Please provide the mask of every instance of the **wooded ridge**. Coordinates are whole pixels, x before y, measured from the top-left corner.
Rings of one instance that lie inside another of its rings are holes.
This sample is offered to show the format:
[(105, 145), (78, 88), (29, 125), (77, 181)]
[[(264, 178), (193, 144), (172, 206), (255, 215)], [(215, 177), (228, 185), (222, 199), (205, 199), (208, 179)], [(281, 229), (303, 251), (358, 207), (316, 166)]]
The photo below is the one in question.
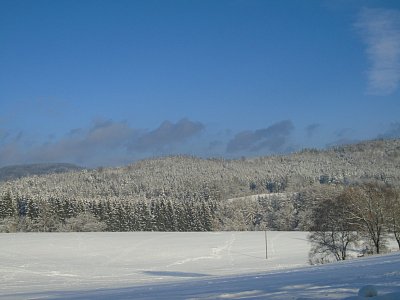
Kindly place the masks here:
[[(326, 150), (307, 149), (288, 155), (280, 155), (230, 160), (221, 158), (212, 158), (206, 159), (188, 156), (172, 156), (141, 160), (127, 166), (115, 168), (101, 168), (31, 176), (0, 182), (0, 192), (3, 199), (0, 206), (5, 207), (4, 200), (10, 198), (14, 213), (0, 212), (0, 218), (19, 216), (29, 220), (29, 205), (32, 212), (36, 206), (36, 212), (30, 219), (38, 219), (46, 210), (56, 215), (56, 224), (46, 227), (45, 231), (58, 230), (66, 224), (66, 220), (84, 213), (105, 224), (99, 227), (103, 230), (160, 230), (154, 214), (157, 206), (169, 208), (175, 215), (178, 210), (183, 214), (189, 209), (196, 215), (196, 210), (211, 210), (210, 220), (204, 221), (207, 225), (178, 226), (175, 219), (168, 227), (162, 226), (166, 230), (253, 230), (267, 227), (279, 230), (307, 229), (307, 207), (326, 186), (339, 190), (346, 186), (367, 181), (377, 181), (398, 188), (400, 176), (400, 139), (377, 140), (331, 148)], [(120, 214), (130, 214), (135, 218), (135, 213), (140, 209), (145, 210), (153, 224), (142, 227), (135, 225), (110, 225), (108, 216), (115, 207), (120, 207)], [(107, 208), (111, 212), (102, 212), (103, 216), (98, 215), (99, 205)], [(51, 209), (44, 207), (50, 205)]]

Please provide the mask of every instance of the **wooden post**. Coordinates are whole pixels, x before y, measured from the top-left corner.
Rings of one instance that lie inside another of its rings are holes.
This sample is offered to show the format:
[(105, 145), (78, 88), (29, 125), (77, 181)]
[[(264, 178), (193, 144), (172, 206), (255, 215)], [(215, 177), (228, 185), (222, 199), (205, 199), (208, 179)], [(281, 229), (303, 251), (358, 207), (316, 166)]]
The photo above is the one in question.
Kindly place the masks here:
[(266, 259), (268, 259), (268, 250), (267, 235), (267, 230), (265, 230), (265, 249)]

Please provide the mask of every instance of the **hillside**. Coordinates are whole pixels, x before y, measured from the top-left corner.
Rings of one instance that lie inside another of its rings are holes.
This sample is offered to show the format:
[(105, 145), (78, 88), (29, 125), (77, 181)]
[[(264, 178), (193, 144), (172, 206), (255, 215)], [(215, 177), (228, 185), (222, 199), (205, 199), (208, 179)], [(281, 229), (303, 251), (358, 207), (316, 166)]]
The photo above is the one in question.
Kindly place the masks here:
[[(50, 231), (106, 230), (111, 231), (181, 231), (238, 230), (258, 230), (266, 227), (276, 230), (310, 230), (309, 213), (316, 199), (330, 195), (335, 195), (348, 185), (373, 179), (399, 188), (400, 178), (400, 139), (392, 140), (377, 140), (323, 150), (307, 149), (290, 155), (261, 157), (235, 160), (219, 159), (204, 159), (187, 156), (172, 156), (143, 160), (120, 168), (102, 168), (24, 177), (19, 179), (0, 183), (0, 194), (12, 201), (0, 213), (4, 217), (17, 215), (28, 219), (16, 219), (18, 225), (0, 229), (1, 231)], [(101, 224), (87, 220), (87, 213), (95, 217)], [(88, 228), (76, 228), (75, 224), (93, 224)], [(84, 221), (75, 218), (84, 213)], [(69, 219), (73, 224), (66, 224)]]
[[(67, 196), (79, 199), (94, 199), (108, 197), (117, 197), (121, 199), (148, 198), (157, 197), (162, 194), (168, 197), (179, 198), (211, 193), (220, 199), (226, 199), (254, 194), (298, 191), (302, 188), (315, 184), (334, 183), (345, 183), (365, 179), (374, 179), (397, 185), (400, 181), (400, 139), (371, 141), (353, 145), (343, 146), (321, 151), (308, 149), (290, 155), (278, 156), (270, 156), (237, 160), (215, 159), (203, 159), (185, 156), (174, 156), (142, 160), (125, 167), (115, 168), (106, 168), (79, 171), (78, 167), (61, 165), (42, 167), (26, 167), (20, 170), (42, 170), (49, 174), (51, 170), (53, 174), (25, 177), (10, 183), (0, 183), (0, 190), (11, 189), (15, 194), (50, 195), (63, 198)], [(2, 168), (2, 177), (15, 177), (4, 168)], [(66, 170), (75, 172), (58, 173)]]
[(51, 174), (64, 173), (66, 172), (82, 170), (82, 168), (78, 166), (72, 164), (62, 163), (46, 163), (48, 164), (41, 163), (43, 164), (34, 164), (16, 165), (1, 167), (0, 170), (0, 181), (6, 181), (13, 180), (36, 175), (38, 176)]

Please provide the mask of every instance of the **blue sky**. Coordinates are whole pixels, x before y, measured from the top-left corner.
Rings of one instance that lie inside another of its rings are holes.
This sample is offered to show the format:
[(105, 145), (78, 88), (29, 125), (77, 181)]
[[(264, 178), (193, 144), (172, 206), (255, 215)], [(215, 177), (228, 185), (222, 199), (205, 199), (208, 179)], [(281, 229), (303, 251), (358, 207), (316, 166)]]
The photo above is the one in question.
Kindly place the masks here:
[(215, 156), (228, 158), (286, 153), (308, 147), (322, 148), (337, 144), (376, 138), (400, 136), (400, 1), (322, 1), (192, 0), (149, 0), (145, 1), (61, 0), (0, 0), (0, 165), (46, 162), (69, 162), (91, 167), (123, 165), (142, 158), (170, 154), (187, 154), (205, 157)]

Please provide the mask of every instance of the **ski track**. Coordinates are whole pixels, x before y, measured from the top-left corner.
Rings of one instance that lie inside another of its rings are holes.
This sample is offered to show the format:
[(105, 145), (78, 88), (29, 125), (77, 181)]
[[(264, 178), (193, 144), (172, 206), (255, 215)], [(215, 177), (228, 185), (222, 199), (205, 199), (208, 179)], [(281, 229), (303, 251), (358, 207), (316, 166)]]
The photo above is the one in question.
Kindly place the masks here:
[(166, 268), (169, 268), (178, 265), (182, 265), (187, 263), (194, 262), (201, 260), (208, 260), (221, 259), (224, 251), (225, 252), (226, 251), (230, 257), (231, 265), (233, 264), (233, 258), (231, 252), (231, 250), (236, 238), (235, 233), (231, 233), (231, 236), (229, 240), (225, 242), (225, 244), (218, 247), (212, 247), (210, 251), (210, 255), (206, 256), (194, 257), (187, 258), (183, 260), (177, 261), (166, 266)]

